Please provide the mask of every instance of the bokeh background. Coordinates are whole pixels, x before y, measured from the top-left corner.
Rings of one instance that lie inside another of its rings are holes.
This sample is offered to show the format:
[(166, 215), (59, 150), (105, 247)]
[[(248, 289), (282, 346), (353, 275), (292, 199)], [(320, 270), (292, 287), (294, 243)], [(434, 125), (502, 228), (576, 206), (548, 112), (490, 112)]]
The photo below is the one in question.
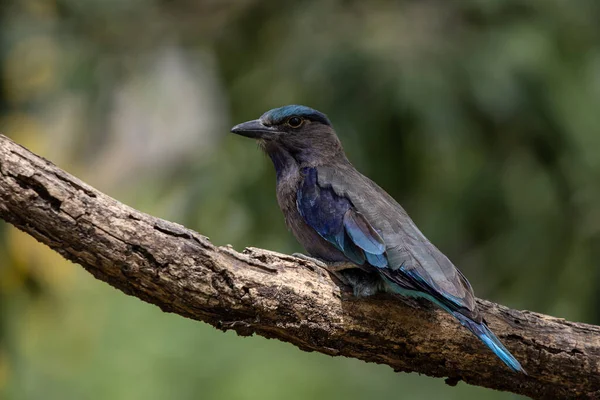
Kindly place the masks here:
[[(600, 2), (593, 0), (414, 0), (410, 1), (138, 0), (1, 0), (0, 5), (0, 131), (110, 195), (145, 212), (180, 223), (204, 233), (218, 245), (257, 246), (288, 253), (301, 250), (286, 230), (274, 196), (274, 174), (270, 162), (250, 141), (227, 133), (232, 124), (255, 118), (268, 109), (288, 103), (305, 104), (326, 112), (336, 127), (352, 162), (402, 203), (427, 236), (463, 270), (480, 296), (515, 307), (600, 325)], [(36, 399), (349, 399), (511, 399), (517, 396), (464, 385), (451, 389), (440, 380), (411, 374), (396, 374), (388, 367), (303, 352), (286, 344), (257, 337), (243, 338), (162, 311), (110, 288), (10, 226), (0, 222), (0, 398), (13, 400)]]

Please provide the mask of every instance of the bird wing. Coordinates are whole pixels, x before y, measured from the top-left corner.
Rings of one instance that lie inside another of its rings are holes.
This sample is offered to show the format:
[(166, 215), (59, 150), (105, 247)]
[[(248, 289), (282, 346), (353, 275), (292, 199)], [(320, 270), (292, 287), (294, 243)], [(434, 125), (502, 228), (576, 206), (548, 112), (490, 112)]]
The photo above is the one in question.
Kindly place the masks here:
[(346, 197), (339, 196), (330, 188), (320, 186), (317, 181), (317, 168), (303, 168), (304, 179), (298, 190), (297, 197), (297, 206), (298, 210), (308, 225), (339, 250), (350, 260), (359, 265), (363, 265), (367, 260), (371, 265), (383, 267), (388, 264), (384, 255), (385, 251), (385, 244), (382, 237), (354, 207)]
[(405, 211), (393, 198), (377, 185), (348, 164), (334, 167), (324, 166), (303, 169), (305, 178), (298, 190), (297, 206), (305, 221), (323, 237), (343, 252), (350, 260), (362, 266), (365, 262), (376, 268), (388, 280), (407, 290), (421, 292), (432, 298), (443, 307), (458, 311), (472, 318), (478, 318), (472, 288), (462, 273), (420, 231)]

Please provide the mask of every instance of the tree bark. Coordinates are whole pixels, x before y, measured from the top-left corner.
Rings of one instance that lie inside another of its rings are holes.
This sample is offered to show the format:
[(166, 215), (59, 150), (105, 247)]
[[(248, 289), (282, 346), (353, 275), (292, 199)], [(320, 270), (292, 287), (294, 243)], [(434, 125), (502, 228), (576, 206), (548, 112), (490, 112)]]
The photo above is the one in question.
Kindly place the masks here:
[(410, 307), (392, 296), (380, 295), (364, 299), (354, 299), (348, 289), (333, 281), (328, 274), (309, 262), (266, 250), (249, 248), (240, 253), (229, 247), (216, 247), (205, 237), (180, 225), (150, 216), (118, 202), (58, 168), (51, 163), (0, 135), (0, 217), (86, 269), (95, 277), (128, 294), (160, 307), (163, 311), (206, 322), (223, 331), (231, 329), (244, 336), (255, 334), (291, 343), (303, 350), (348, 357), (389, 365), (396, 371), (416, 372), (435, 377), (446, 377), (451, 386), (461, 380), (471, 384), (525, 395), (536, 399), (565, 398), (600, 399), (600, 327), (565, 320), (528, 311), (518, 311), (478, 298), (478, 304), (491, 328), (523, 365), (529, 375), (513, 373), (473, 336), (448, 315), (431, 307)]

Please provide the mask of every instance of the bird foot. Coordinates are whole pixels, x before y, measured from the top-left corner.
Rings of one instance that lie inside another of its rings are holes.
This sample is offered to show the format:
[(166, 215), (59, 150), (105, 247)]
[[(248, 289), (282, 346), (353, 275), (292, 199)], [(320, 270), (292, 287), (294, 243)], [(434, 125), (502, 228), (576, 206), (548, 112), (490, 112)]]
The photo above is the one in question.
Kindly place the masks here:
[(293, 253), (292, 256), (301, 259), (305, 261), (311, 262), (315, 264), (324, 269), (327, 269), (327, 263), (320, 259), (311, 257), (301, 253)]
[(292, 256), (307, 261), (314, 263), (320, 267), (330, 272), (338, 272), (344, 270), (354, 268), (358, 268), (354, 263), (344, 261), (340, 262), (328, 262), (317, 258), (311, 257), (301, 253), (293, 253)]
[(338, 272), (350, 269), (354, 269), (357, 268), (357, 265), (353, 263), (349, 262), (333, 262), (327, 264), (327, 269), (331, 272)]
[(341, 282), (345, 285), (351, 286), (351, 284), (340, 271), (352, 268), (356, 268), (356, 265), (348, 262), (327, 262), (323, 260), (317, 258), (311, 257), (301, 253), (293, 253), (292, 256), (315, 264), (321, 268), (327, 271), (334, 276)]

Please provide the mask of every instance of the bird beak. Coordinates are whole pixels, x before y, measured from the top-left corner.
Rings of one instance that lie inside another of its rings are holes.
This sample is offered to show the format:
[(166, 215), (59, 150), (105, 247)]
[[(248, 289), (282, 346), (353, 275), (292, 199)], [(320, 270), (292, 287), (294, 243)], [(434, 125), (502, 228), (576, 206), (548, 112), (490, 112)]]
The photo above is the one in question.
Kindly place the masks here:
[(257, 139), (268, 139), (274, 136), (277, 131), (274, 127), (264, 125), (260, 120), (253, 120), (236, 125), (232, 128), (230, 132), (237, 134), (247, 137)]

